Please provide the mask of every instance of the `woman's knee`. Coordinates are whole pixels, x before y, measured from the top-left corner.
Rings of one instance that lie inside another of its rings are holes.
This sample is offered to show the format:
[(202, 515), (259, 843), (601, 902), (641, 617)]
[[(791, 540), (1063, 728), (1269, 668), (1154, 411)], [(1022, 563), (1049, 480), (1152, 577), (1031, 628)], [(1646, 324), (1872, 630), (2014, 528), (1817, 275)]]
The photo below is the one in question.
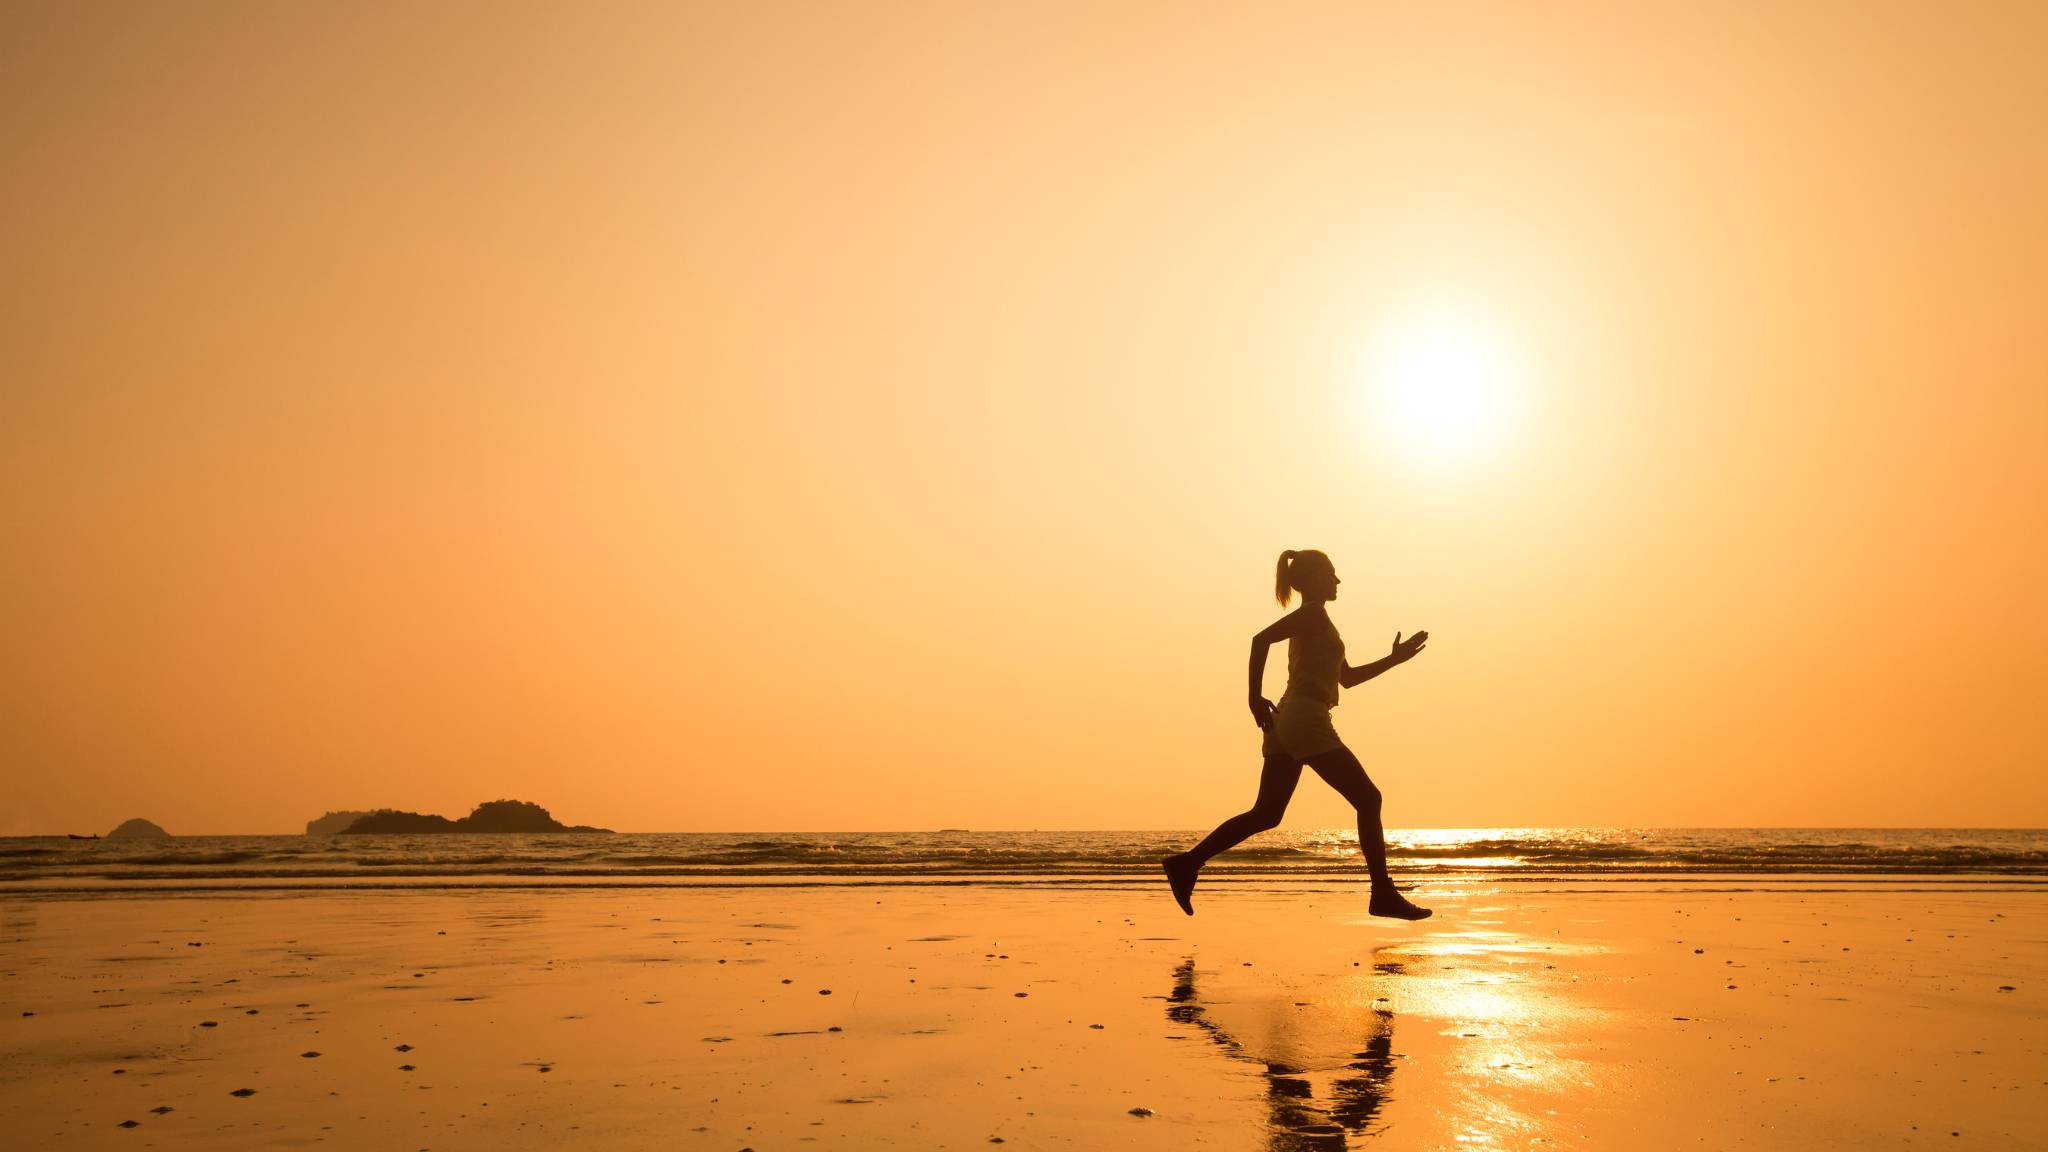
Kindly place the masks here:
[(1243, 815), (1260, 831), (1270, 830), (1279, 826), (1284, 816), (1284, 810), (1278, 811), (1254, 807)]
[(1351, 799), (1359, 814), (1377, 815), (1381, 808), (1382, 795), (1379, 789), (1369, 781), (1361, 784), (1355, 789)]

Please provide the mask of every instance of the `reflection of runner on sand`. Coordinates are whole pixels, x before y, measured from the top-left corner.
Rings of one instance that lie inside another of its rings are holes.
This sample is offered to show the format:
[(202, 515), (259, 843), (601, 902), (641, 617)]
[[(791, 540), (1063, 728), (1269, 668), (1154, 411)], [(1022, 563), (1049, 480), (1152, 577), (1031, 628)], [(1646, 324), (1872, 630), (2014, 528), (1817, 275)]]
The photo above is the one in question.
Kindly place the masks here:
[(1346, 1036), (1315, 1036), (1318, 1031), (1328, 1033), (1331, 1021), (1300, 1016), (1319, 1010), (1287, 999), (1205, 1000), (1197, 992), (1197, 970), (1191, 957), (1174, 969), (1175, 983), (1167, 1014), (1173, 1022), (1199, 1028), (1232, 1058), (1263, 1066), (1267, 1082), (1268, 1148), (1274, 1152), (1304, 1152), (1348, 1149), (1348, 1137), (1372, 1135), (1372, 1123), (1386, 1099), (1394, 1064), (1391, 1048), (1392, 1011), (1374, 1005)]

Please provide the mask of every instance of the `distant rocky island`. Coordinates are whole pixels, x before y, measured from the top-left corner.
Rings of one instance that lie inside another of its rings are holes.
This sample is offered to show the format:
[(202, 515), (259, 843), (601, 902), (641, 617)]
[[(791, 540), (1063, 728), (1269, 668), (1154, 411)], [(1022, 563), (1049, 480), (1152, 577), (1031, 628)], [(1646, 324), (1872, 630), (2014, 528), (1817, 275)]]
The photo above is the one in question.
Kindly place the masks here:
[[(454, 820), (438, 815), (388, 809), (379, 809), (367, 812), (331, 812), (307, 825), (308, 834), (522, 833), (611, 833), (610, 829), (587, 826), (568, 826), (554, 819), (547, 809), (533, 803), (514, 800), (497, 800), (480, 804), (466, 817)], [(326, 827), (344, 817), (353, 818), (332, 833), (326, 833)]]
[(170, 837), (169, 833), (156, 824), (146, 819), (134, 818), (123, 822), (109, 833), (106, 837), (110, 839), (123, 838)]
[(330, 811), (306, 824), (305, 834), (311, 836), (329, 836), (343, 832), (360, 819), (373, 814), (389, 813), (396, 810), (386, 808), (369, 811), (356, 811), (352, 810)]

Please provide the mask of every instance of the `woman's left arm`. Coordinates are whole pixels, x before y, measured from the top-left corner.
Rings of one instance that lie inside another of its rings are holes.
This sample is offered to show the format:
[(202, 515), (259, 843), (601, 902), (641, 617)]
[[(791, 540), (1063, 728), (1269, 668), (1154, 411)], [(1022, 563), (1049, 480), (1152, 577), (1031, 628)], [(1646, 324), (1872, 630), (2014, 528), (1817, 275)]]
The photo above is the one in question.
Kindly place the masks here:
[(1429, 637), (1428, 631), (1419, 631), (1404, 641), (1401, 633), (1397, 632), (1389, 655), (1378, 660), (1364, 665), (1352, 666), (1347, 665), (1340, 674), (1340, 684), (1346, 688), (1355, 687), (1412, 658), (1422, 650)]

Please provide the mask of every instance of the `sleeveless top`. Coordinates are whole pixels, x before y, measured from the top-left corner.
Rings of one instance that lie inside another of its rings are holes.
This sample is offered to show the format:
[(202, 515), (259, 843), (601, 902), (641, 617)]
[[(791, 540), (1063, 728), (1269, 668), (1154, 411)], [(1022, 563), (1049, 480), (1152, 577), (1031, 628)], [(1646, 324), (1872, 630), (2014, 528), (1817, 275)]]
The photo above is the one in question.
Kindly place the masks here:
[(1311, 626), (1301, 634), (1289, 639), (1288, 682), (1282, 698), (1293, 697), (1313, 702), (1325, 708), (1334, 708), (1338, 703), (1340, 675), (1344, 665), (1344, 645), (1334, 625), (1324, 616), (1320, 627)]

